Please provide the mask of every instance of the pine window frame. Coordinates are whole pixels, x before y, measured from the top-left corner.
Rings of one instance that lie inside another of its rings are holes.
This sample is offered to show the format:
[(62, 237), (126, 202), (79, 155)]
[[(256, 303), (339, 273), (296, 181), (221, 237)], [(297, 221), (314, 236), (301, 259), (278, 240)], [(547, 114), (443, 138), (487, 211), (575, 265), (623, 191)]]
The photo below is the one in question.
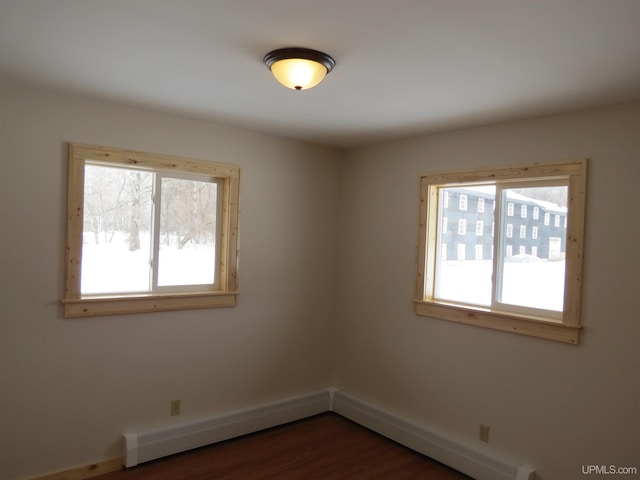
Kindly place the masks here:
[[(63, 298), (64, 316), (68, 318), (193, 309), (236, 306), (238, 293), (238, 236), (240, 168), (235, 165), (160, 154), (81, 144), (69, 144), (66, 259), (65, 264), (65, 289)], [(152, 292), (130, 294), (86, 295), (81, 294), (81, 269), (83, 236), (84, 172), (87, 162), (97, 162), (157, 172), (170, 172), (174, 174), (191, 174), (212, 176), (222, 186), (220, 198), (222, 202), (221, 209), (220, 242), (217, 268), (218, 274), (215, 290), (209, 291), (160, 293)]]
[[(461, 170), (420, 176), (419, 234), (417, 258), (417, 271), (414, 302), (414, 311), (418, 315), (572, 344), (578, 344), (581, 329), (580, 316), (584, 238), (584, 224), (586, 201), (587, 159), (550, 163), (538, 163), (520, 166), (491, 168), (478, 170)], [(529, 180), (544, 180), (556, 178), (568, 179), (568, 222), (567, 226), (564, 307), (559, 320), (511, 311), (507, 312), (440, 301), (433, 298), (435, 275), (437, 238), (438, 188), (445, 186), (460, 186), (483, 183), (487, 184)]]

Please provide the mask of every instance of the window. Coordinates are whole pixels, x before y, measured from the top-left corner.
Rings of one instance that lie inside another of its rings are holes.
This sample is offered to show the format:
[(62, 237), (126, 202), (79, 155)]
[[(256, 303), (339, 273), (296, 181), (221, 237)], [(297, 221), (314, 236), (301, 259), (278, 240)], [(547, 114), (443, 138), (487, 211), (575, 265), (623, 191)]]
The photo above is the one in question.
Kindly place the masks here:
[(64, 307), (66, 317), (74, 317), (156, 311), (231, 306), (236, 304), (236, 282), (239, 179), (239, 167), (211, 162), (100, 147), (72, 144), (70, 150), (68, 198), (67, 249)]
[(478, 198), (477, 211), (479, 213), (483, 213), (485, 210), (485, 199), (481, 197)]
[(476, 235), (478, 236), (482, 236), (483, 234), (483, 221), (479, 220), (476, 223)]
[(527, 216), (527, 205), (523, 205), (525, 204), (521, 205), (521, 218), (526, 218)]
[(539, 207), (534, 207), (533, 210), (533, 218), (534, 220), (538, 220), (539, 218), (539, 211), (540, 211)]
[(461, 235), (465, 235), (466, 233), (466, 219), (460, 219), (458, 223), (458, 234)]
[(460, 194), (459, 199), (459, 209), (462, 211), (466, 211), (467, 209), (467, 195), (465, 194)]
[[(577, 344), (580, 328), (579, 317), (586, 176), (586, 160), (572, 162), (543, 164), (475, 171), (462, 171), (421, 176), (421, 199), (418, 271), (416, 286), (415, 310), (417, 314), (569, 343)], [(494, 202), (493, 223), (494, 235), (487, 247), (492, 254), (480, 255), (475, 245), (475, 237), (468, 237), (458, 244), (457, 261), (449, 261), (442, 250), (445, 237), (438, 231), (439, 217), (448, 214), (442, 198), (449, 194), (457, 194), (463, 189), (470, 203), (480, 196)], [(513, 224), (506, 221), (514, 212), (514, 204), (523, 202), (534, 206), (548, 220), (551, 214), (567, 217), (567, 228), (537, 225), (530, 237), (526, 237), (526, 226), (519, 226), (520, 239), (513, 239)], [(462, 254), (464, 245), (476, 249), (473, 258)]]

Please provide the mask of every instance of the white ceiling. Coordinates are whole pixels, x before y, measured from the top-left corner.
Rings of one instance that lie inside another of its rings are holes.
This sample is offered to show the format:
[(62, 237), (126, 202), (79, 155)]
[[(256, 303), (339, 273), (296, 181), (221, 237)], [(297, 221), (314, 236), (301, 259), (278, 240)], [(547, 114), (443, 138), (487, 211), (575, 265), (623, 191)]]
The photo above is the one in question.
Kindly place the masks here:
[[(640, 0), (0, 0), (0, 79), (184, 115), (335, 146), (350, 146), (418, 134), (580, 109), (640, 99)], [(309, 91), (295, 92), (278, 85), (262, 62), (263, 55), (273, 49), (290, 46), (314, 48), (333, 55), (338, 64), (321, 85)]]

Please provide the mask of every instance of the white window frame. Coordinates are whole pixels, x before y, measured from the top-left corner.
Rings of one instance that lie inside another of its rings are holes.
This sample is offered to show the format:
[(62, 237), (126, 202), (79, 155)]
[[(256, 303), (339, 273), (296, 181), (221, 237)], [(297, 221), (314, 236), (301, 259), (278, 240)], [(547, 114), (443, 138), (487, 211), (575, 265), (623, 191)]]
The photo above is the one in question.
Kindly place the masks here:
[(457, 231), (458, 235), (466, 235), (466, 219), (459, 219), (458, 224), (458, 229)]
[[(65, 317), (83, 317), (145, 312), (234, 306), (237, 302), (238, 228), (240, 167), (234, 165), (105, 147), (76, 144), (71, 144), (69, 151), (68, 196), (67, 203), (67, 246), (64, 296), (62, 300)], [(221, 214), (217, 266), (217, 280), (213, 290), (203, 291), (148, 292), (131, 294), (85, 295), (81, 294), (81, 282), (84, 193), (84, 178), (85, 164), (99, 163), (109, 166), (126, 167), (157, 172), (170, 172), (173, 176), (182, 174), (211, 177), (219, 184), (218, 197), (221, 202)]]
[[(420, 179), (420, 215), (416, 287), (414, 305), (416, 314), (424, 316), (484, 327), (492, 329), (572, 344), (578, 344), (580, 329), (580, 298), (582, 283), (582, 264), (583, 250), (587, 160), (578, 160), (558, 163), (542, 163), (511, 167), (500, 167), (491, 169), (458, 171), (424, 175)], [(472, 306), (446, 301), (440, 301), (434, 298), (437, 235), (438, 191), (443, 187), (462, 187), (473, 184), (477, 185), (506, 184), (525, 181), (545, 180), (566, 182), (568, 186), (568, 206), (565, 279), (563, 311), (558, 313), (557, 318), (528, 312), (510, 311)]]
[(468, 206), (468, 196), (465, 194), (460, 194), (459, 199), (459, 210), (464, 211), (466, 211)]

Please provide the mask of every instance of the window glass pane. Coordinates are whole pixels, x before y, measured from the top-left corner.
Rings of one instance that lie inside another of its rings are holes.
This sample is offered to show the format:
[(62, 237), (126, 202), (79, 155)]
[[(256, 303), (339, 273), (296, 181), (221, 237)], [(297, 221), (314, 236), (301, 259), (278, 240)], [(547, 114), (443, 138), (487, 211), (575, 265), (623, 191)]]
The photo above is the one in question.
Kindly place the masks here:
[[(515, 224), (522, 234), (509, 236), (507, 233), (503, 239), (504, 245), (502, 257), (502, 279), (499, 284), (498, 302), (525, 307), (557, 311), (563, 311), (566, 240), (566, 228), (564, 222), (550, 222), (546, 221), (550, 216), (567, 217), (567, 196), (568, 188), (563, 186), (536, 187), (503, 189), (504, 201), (515, 204), (519, 208), (528, 207), (537, 208), (545, 214), (541, 217), (522, 218)], [(517, 221), (510, 217), (509, 222)]]
[(163, 177), (161, 181), (161, 196), (162, 202), (160, 218), (158, 273), (158, 286), (166, 286), (215, 284), (216, 250), (217, 184), (213, 182)]
[[(491, 225), (493, 221), (493, 211), (495, 199), (495, 186), (470, 186), (465, 188), (457, 187), (439, 187), (439, 204), (435, 290), (434, 295), (436, 299), (453, 301), (476, 305), (487, 306), (491, 305), (492, 281), (493, 235), (487, 231), (485, 235), (479, 235), (477, 225)], [(445, 217), (450, 228), (442, 229)], [(470, 221), (477, 229), (465, 228)], [(479, 209), (477, 204), (481, 198), (483, 207)], [(449, 202), (445, 203), (443, 198), (449, 198)], [(464, 202), (460, 202), (459, 198), (465, 198)]]
[(85, 169), (85, 179), (81, 284), (81, 294), (101, 294), (149, 291), (150, 229), (152, 207), (151, 196), (153, 174), (148, 172), (86, 164)]

